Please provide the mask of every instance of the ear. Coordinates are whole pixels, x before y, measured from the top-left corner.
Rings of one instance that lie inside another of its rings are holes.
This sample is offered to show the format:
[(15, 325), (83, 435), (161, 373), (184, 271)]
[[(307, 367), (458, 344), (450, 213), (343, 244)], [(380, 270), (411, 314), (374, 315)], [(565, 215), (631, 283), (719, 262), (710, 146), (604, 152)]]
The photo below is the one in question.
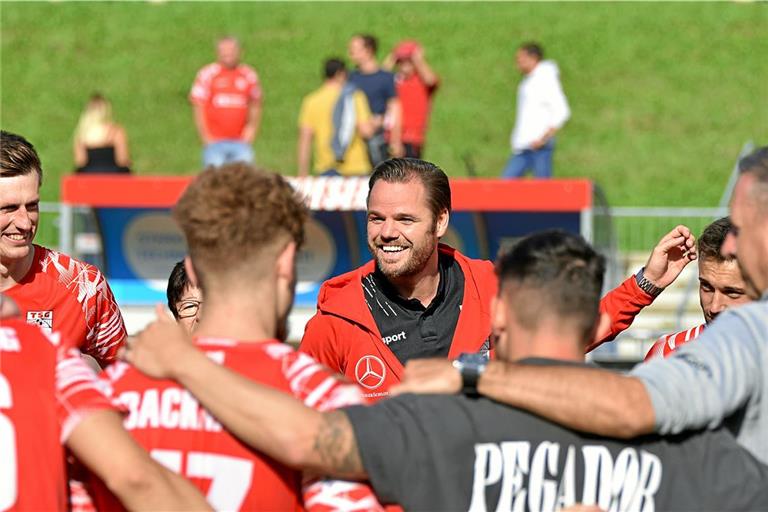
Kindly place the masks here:
[(278, 278), (282, 278), (292, 283), (296, 276), (295, 263), (297, 251), (296, 242), (291, 241), (282, 249), (276, 261), (276, 275)]
[(490, 309), (491, 313), (491, 326), (494, 333), (498, 334), (506, 330), (507, 316), (507, 306), (505, 300), (500, 295), (492, 296)]
[(188, 254), (184, 259), (184, 264), (185, 270), (187, 274), (188, 280), (191, 285), (195, 287), (200, 288), (200, 284), (190, 257)]
[(450, 215), (448, 210), (444, 209), (437, 217), (436, 226), (436, 234), (439, 239), (444, 236), (446, 231), (449, 224)]

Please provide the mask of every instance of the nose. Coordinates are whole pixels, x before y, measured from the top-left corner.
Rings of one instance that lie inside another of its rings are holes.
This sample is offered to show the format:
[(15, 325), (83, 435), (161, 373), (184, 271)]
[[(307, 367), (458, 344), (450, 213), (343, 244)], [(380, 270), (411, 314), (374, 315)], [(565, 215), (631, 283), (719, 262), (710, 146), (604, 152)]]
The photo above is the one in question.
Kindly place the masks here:
[(714, 294), (712, 302), (710, 306), (710, 311), (713, 316), (717, 315), (723, 311), (727, 308), (727, 302), (725, 297), (723, 294), (716, 290)]
[(720, 252), (723, 257), (735, 257), (737, 252), (736, 247), (736, 236), (733, 232), (729, 232), (726, 237), (721, 247)]
[(399, 232), (396, 227), (394, 219), (388, 219), (382, 224), (380, 232), (380, 238), (390, 240), (398, 238)]
[(29, 214), (28, 210), (22, 205), (15, 213), (13, 219), (13, 225), (18, 229), (22, 231), (28, 231), (32, 229), (32, 221)]

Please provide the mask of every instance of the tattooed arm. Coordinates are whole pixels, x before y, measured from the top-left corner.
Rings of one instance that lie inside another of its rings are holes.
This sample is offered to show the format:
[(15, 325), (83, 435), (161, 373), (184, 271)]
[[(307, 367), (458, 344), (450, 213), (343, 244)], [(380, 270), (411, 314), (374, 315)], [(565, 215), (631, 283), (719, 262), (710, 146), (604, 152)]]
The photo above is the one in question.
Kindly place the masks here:
[(322, 413), (307, 407), (290, 395), (256, 383), (215, 363), (180, 335), (176, 326), (154, 324), (133, 341), (124, 353), (124, 358), (143, 372), (155, 378), (170, 378), (176, 380), (193, 394), (203, 406), (215, 416), (227, 429), (249, 445), (292, 467), (310, 470), (316, 473), (350, 479), (365, 479), (366, 475), (362, 465), (352, 427), (345, 413), (340, 411)]

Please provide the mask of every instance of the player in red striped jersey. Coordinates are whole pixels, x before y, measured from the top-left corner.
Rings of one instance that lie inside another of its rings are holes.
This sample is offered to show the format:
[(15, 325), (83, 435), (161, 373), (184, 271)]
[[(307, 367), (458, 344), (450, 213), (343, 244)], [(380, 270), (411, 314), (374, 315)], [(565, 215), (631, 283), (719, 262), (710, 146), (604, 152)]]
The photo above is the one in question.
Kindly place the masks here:
[(0, 455), (0, 511), (42, 510), (66, 510), (66, 475), (63, 443), (94, 472), (104, 476), (110, 487), (129, 508), (207, 508), (203, 498), (191, 485), (154, 463), (123, 429), (120, 416), (105, 395), (94, 373), (81, 358), (78, 350), (64, 342), (58, 333), (49, 334), (17, 318), (2, 318), (0, 329)]
[(3, 131), (0, 137), (0, 291), (15, 301), (27, 322), (35, 324), (50, 332), (54, 330), (78, 345), (82, 351), (93, 357), (103, 366), (114, 360), (118, 350), (127, 337), (121, 314), (103, 274), (93, 266), (52, 250), (33, 244), (39, 218), (39, 190), (42, 180), (42, 169), (39, 158), (32, 144), (22, 137)]
[[(296, 398), (320, 411), (363, 402), (360, 389), (304, 354), (299, 354), (281, 341), (287, 332), (286, 323), (294, 295), (296, 250), (303, 240), (306, 209), (286, 180), (275, 174), (260, 172), (244, 164), (232, 164), (204, 171), (187, 189), (172, 213), (187, 239), (190, 255), (185, 261), (189, 282), (201, 288), (205, 302), (192, 341), (213, 360), (251, 381), (257, 381)], [(317, 481), (305, 484), (302, 497), (302, 473), (284, 466), (246, 446), (228, 432), (184, 389), (170, 380), (152, 380), (126, 364), (117, 364), (105, 370), (118, 401), (131, 411), (125, 424), (137, 440), (164, 464), (190, 478), (207, 496), (214, 508), (237, 510), (290, 510), (305, 507), (311, 510), (377, 510), (381, 508), (369, 487), (360, 483)], [(100, 507), (108, 503), (109, 497), (95, 484), (94, 500)], [(170, 289), (169, 298), (182, 295), (176, 290)]]
[(750, 290), (742, 275), (741, 271), (734, 256), (723, 256), (719, 250), (732, 226), (728, 216), (715, 221), (704, 229), (698, 242), (699, 297), (705, 323), (682, 331), (662, 336), (655, 342), (645, 357), (645, 361), (658, 356), (666, 357), (680, 346), (697, 338), (709, 323), (715, 319), (725, 309), (743, 304), (757, 298), (756, 292)]

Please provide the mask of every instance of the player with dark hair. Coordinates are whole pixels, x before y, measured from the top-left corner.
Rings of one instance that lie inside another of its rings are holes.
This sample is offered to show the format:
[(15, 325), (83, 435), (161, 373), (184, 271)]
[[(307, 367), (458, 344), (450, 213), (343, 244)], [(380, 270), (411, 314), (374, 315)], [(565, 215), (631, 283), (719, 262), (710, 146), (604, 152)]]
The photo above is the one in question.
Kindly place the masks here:
[(43, 175), (41, 163), (33, 145), (21, 136), (4, 131), (0, 135), (0, 291), (16, 303), (27, 322), (38, 325), (48, 332), (57, 331), (76, 344), (85, 353), (96, 359), (102, 367), (115, 359), (117, 351), (125, 341), (126, 332), (121, 314), (103, 274), (94, 266), (53, 250), (34, 244), (39, 220), (39, 192)]
[[(666, 438), (653, 436), (624, 443), (575, 433), (529, 414), (477, 396), (478, 367), (457, 362), (467, 396), (407, 395), (380, 401), (369, 407), (354, 407), (322, 414), (264, 386), (244, 381), (190, 348), (183, 331), (166, 321), (142, 336), (128, 354), (142, 370), (154, 375), (177, 379), (245, 442), (290, 465), (350, 478), (368, 478), (382, 501), (399, 503), (407, 510), (557, 510), (580, 503), (607, 510), (756, 509), (768, 507), (768, 469), (740, 447), (726, 430)], [(584, 350), (597, 328), (604, 261), (582, 238), (565, 232), (551, 231), (529, 235), (498, 261), (500, 292), (493, 305), (493, 324), (499, 335), (498, 356), (502, 362), (523, 357), (522, 364), (538, 367), (580, 367)]]
[(369, 155), (372, 166), (376, 166), (391, 156), (400, 157), (404, 155), (404, 148), (402, 142), (402, 115), (400, 102), (396, 93), (394, 74), (381, 68), (377, 59), (378, 42), (376, 38), (369, 34), (359, 34), (352, 37), (349, 42), (348, 51), (350, 59), (357, 68), (349, 75), (349, 81), (361, 90), (367, 98), (372, 115), (372, 134), (367, 137)]
[[(172, 212), (184, 235), (190, 252), (184, 263), (190, 282), (200, 288), (206, 302), (189, 348), (234, 371), (239, 378), (257, 381), (321, 411), (363, 402), (359, 391), (354, 385), (339, 378), (305, 354), (298, 353), (282, 341), (287, 333), (286, 322), (294, 297), (296, 253), (303, 242), (307, 209), (283, 177), (254, 169), (246, 164), (230, 164), (204, 171), (187, 188)], [(156, 457), (193, 480), (216, 510), (293, 510), (302, 505), (302, 474), (246, 447), (175, 382), (151, 380), (123, 362), (106, 369), (116, 399), (130, 410), (125, 425), (135, 438)], [(309, 509), (379, 509), (379, 505), (368, 487), (359, 483), (318, 481), (304, 484), (303, 506)], [(99, 491), (96, 501), (108, 509), (110, 496)], [(125, 350), (130, 361), (131, 348)]]
[(370, 173), (371, 167), (365, 140), (372, 135), (371, 113), (365, 94), (348, 81), (346, 65), (341, 59), (332, 58), (325, 61), (323, 68), (323, 85), (303, 98), (298, 121), (298, 137), (297, 150), (298, 176), (308, 176), (310, 169), (310, 159), (315, 173), (319, 175), (366, 175)]
[[(731, 201), (731, 221), (733, 226), (721, 248), (722, 254), (735, 256), (747, 287), (759, 291), (761, 299), (722, 313), (693, 344), (685, 345), (667, 358), (655, 358), (647, 363), (638, 365), (626, 376), (594, 368), (543, 368), (498, 361), (489, 362), (478, 381), (478, 390), (483, 395), (527, 410), (573, 429), (603, 435), (624, 438), (655, 432), (666, 436), (692, 429), (713, 429), (724, 426), (736, 436), (737, 441), (763, 463), (768, 463), (768, 326), (768, 147), (761, 147), (740, 161), (740, 172)], [(406, 373), (413, 375), (401, 390), (429, 392), (457, 392), (462, 384), (458, 373), (442, 361), (414, 362)]]
[(512, 152), (502, 172), (503, 178), (519, 178), (530, 168), (535, 178), (548, 178), (552, 176), (553, 160), (556, 135), (563, 127), (570, 117), (571, 112), (560, 81), (560, 70), (553, 60), (543, 60), (544, 53), (542, 47), (538, 43), (528, 42), (518, 48), (515, 55), (516, 66), (523, 76), (518, 86), (515, 124), (510, 139)]
[(735, 257), (729, 254), (721, 254), (721, 248), (732, 227), (729, 218), (725, 217), (715, 221), (705, 228), (698, 240), (698, 253), (699, 297), (705, 323), (679, 332), (662, 336), (654, 344), (645, 356), (646, 361), (653, 357), (660, 356), (666, 357), (679, 347), (697, 338), (708, 324), (712, 322), (717, 316), (728, 308), (744, 304), (757, 298), (757, 293), (749, 289), (742, 275)]
[(176, 263), (170, 275), (167, 287), (167, 301), (168, 307), (176, 320), (188, 330), (192, 332), (199, 322), (202, 303), (202, 294), (199, 288), (191, 283), (187, 274), (183, 260)]
[[(491, 349), (491, 326), (489, 305), (496, 292), (496, 282), (491, 261), (471, 259), (439, 241), (447, 231), (451, 208), (451, 192), (448, 177), (438, 166), (426, 161), (406, 158), (388, 160), (378, 166), (370, 177), (367, 207), (367, 239), (373, 259), (358, 269), (325, 281), (319, 293), (317, 313), (307, 324), (300, 348), (331, 368), (357, 381), (373, 400), (387, 395), (389, 387), (400, 382), (407, 361), (431, 356), (454, 359), (465, 353), (479, 353), (487, 356)], [(610, 321), (604, 323), (587, 351), (612, 338), (630, 325), (636, 313), (653, 301), (654, 294), (673, 281), (695, 255), (690, 253), (694, 240), (687, 228), (679, 225), (660, 241), (643, 270), (636, 276), (631, 277), (606, 296), (600, 307)]]

